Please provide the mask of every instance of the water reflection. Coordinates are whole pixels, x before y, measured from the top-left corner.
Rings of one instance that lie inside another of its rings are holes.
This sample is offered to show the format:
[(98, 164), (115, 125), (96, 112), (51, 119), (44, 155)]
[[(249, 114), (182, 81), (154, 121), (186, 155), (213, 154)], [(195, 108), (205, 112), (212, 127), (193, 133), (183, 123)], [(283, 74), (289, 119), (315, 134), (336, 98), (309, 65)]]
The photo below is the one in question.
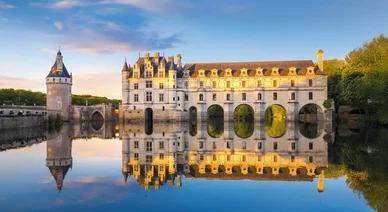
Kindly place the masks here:
[[(198, 123), (197, 127), (198, 131), (194, 137), (188, 130), (193, 127), (190, 123), (164, 124), (154, 123), (153, 132), (150, 136), (143, 131), (143, 124), (134, 124), (121, 126), (120, 135), (123, 143), (122, 170), (126, 181), (129, 176), (133, 176), (136, 181), (147, 190), (152, 186), (157, 190), (164, 184), (175, 185), (175, 180), (178, 187), (182, 186), (181, 177), (190, 178), (217, 179), (222, 180), (237, 179), (288, 181), (312, 181), (318, 175), (320, 175), (317, 187), (318, 191), (323, 192), (324, 169), (328, 166), (327, 144), (321, 136), (310, 140), (299, 133), (297, 123), (287, 123), (287, 135), (279, 138), (273, 138), (264, 132), (265, 123), (257, 123), (241, 122), (236, 124), (226, 122), (221, 125), (215, 121)], [(223, 125), (223, 129), (218, 128)]]
[(282, 137), (285, 134), (286, 130), (286, 123), (284, 119), (277, 119), (269, 118), (271, 119), (266, 119), (264, 123), (265, 123), (265, 131), (269, 137), (276, 138)]
[(207, 130), (208, 134), (212, 137), (214, 138), (218, 138), (222, 136), (224, 132), (224, 122), (223, 117), (215, 117), (210, 119), (209, 120)]

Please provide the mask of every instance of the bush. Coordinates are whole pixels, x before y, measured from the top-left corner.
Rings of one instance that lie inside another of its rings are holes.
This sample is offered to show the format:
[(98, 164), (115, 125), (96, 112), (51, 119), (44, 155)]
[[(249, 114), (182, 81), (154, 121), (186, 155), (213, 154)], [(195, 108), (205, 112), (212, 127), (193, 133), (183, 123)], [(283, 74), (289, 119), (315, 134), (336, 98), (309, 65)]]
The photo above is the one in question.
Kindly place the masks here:
[(323, 105), (326, 109), (330, 109), (332, 105), (331, 104), (331, 100), (327, 99), (329, 100), (325, 100), (323, 104)]

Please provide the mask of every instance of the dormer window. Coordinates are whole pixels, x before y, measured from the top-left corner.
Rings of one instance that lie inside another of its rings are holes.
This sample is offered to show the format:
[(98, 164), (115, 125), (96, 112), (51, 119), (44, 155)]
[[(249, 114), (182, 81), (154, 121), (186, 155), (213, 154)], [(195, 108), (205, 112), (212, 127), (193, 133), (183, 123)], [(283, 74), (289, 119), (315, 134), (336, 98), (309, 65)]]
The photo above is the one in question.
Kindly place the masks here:
[(272, 69), (272, 74), (274, 75), (278, 75), (279, 73), (279, 68), (275, 67), (273, 68)]
[(164, 77), (164, 72), (163, 71), (159, 71), (159, 77)]
[(146, 78), (151, 78), (152, 76), (152, 72), (150, 71), (146, 71)]

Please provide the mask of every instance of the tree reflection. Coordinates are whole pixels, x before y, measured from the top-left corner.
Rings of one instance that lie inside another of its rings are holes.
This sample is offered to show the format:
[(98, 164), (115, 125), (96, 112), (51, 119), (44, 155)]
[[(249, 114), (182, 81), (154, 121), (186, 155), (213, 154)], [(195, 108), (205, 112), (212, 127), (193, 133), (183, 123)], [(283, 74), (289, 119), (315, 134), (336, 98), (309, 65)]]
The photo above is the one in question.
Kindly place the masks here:
[(237, 136), (241, 138), (248, 138), (253, 135), (254, 129), (254, 122), (250, 121), (235, 121), (234, 124), (234, 130)]
[(214, 138), (218, 138), (222, 136), (224, 132), (224, 122), (223, 117), (212, 117), (214, 118), (210, 118), (208, 121), (207, 131), (210, 136)]
[(319, 132), (319, 127), (317, 123), (310, 123), (300, 122), (298, 125), (299, 130), (301, 134), (307, 138), (312, 138), (310, 139), (316, 138), (318, 137), (320, 133)]

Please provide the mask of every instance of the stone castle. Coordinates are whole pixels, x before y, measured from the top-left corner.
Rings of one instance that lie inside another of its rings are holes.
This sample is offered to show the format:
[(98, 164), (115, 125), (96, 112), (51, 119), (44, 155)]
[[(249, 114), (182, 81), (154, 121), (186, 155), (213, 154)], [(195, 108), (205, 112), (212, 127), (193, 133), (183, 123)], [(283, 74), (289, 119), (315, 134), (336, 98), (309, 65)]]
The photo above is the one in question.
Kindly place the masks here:
[(161, 121), (187, 121), (192, 112), (196, 112), (198, 121), (207, 121), (207, 110), (214, 105), (218, 105), (223, 108), (225, 121), (233, 120), (235, 108), (241, 105), (249, 105), (254, 111), (255, 121), (264, 120), (265, 109), (274, 104), (282, 106), (286, 112), (288, 121), (294, 121), (298, 119), (297, 115), (302, 107), (308, 104), (314, 104), (318, 106), (320, 120), (325, 120), (323, 103), (327, 98), (327, 76), (323, 70), (323, 50), (317, 50), (317, 65), (311, 60), (273, 61), (245, 62), (192, 63), (182, 64), (182, 57), (179, 53), (176, 60), (171, 56), (166, 59), (157, 52), (152, 57), (147, 52), (131, 66), (125, 61), (122, 71), (122, 104), (120, 108), (120, 120), (126, 122), (132, 122), (148, 120)]

